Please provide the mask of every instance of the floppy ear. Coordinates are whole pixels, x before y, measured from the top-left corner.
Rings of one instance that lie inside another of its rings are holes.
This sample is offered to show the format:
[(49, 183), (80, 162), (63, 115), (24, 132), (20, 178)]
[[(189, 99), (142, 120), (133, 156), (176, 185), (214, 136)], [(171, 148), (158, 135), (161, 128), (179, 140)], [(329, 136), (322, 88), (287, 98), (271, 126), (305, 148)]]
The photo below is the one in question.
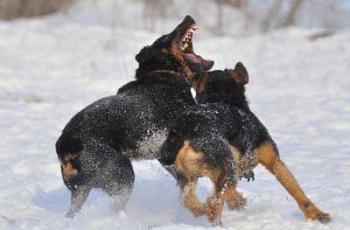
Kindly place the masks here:
[(143, 63), (150, 59), (151, 56), (153, 56), (153, 54), (150, 46), (145, 46), (145, 48), (144, 46), (138, 54), (137, 54), (135, 58), (139, 64)]
[(238, 62), (235, 67), (234, 70), (226, 69), (225, 70), (228, 75), (239, 84), (243, 84), (244, 85), (248, 84), (249, 80), (249, 75), (247, 70), (241, 62)]

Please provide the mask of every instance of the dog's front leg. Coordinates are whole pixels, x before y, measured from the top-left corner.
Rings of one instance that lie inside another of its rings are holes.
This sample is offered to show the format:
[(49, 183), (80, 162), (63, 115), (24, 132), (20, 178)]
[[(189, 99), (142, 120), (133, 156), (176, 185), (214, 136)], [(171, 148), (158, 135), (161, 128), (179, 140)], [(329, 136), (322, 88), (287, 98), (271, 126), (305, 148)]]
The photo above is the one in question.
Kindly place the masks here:
[(275, 175), (277, 179), (283, 186), (293, 197), (296, 201), (306, 217), (306, 218), (319, 221), (323, 223), (330, 223), (331, 219), (330, 215), (321, 211), (321, 210), (317, 208), (315, 204), (306, 196), (293, 175), (289, 170), (284, 163), (280, 158), (278, 154), (277, 149), (273, 142), (266, 142), (257, 149), (258, 158), (260, 163), (264, 165), (271, 173)]

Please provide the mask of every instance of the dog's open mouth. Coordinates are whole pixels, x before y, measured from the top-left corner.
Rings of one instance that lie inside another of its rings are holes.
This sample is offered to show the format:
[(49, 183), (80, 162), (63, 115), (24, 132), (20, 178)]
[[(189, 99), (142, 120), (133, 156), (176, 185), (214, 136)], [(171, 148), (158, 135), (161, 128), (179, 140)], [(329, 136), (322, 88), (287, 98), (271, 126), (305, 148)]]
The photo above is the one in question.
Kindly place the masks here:
[(180, 43), (180, 48), (184, 57), (189, 64), (196, 68), (198, 68), (203, 69), (207, 71), (211, 69), (214, 63), (212, 60), (208, 60), (203, 58), (195, 53), (193, 47), (193, 42), (192, 40), (198, 29), (196, 25), (192, 24), (186, 31), (182, 38), (181, 42)]

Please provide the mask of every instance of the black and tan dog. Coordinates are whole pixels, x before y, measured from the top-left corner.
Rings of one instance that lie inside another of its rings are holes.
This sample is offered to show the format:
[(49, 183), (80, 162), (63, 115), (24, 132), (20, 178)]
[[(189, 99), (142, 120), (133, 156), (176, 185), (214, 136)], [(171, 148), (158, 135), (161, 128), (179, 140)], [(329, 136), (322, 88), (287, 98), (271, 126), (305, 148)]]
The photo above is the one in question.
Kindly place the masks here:
[[(331, 219), (329, 215), (318, 209), (304, 193), (294, 177), (280, 158), (276, 145), (265, 127), (250, 110), (245, 95), (245, 85), (250, 81), (245, 67), (238, 62), (234, 70), (216, 71), (209, 72), (209, 77), (204, 75), (198, 88), (197, 93), (198, 102), (202, 104), (180, 116), (174, 125), (161, 151), (161, 162), (166, 165), (174, 165), (177, 175), (178, 181), (183, 193), (182, 203), (193, 212), (195, 216), (206, 214), (209, 220), (221, 223), (221, 212), (226, 201), (230, 209), (239, 208), (245, 204), (245, 199), (236, 189), (238, 178), (250, 171), (260, 163), (265, 166), (294, 198), (306, 217), (310, 219), (316, 219), (323, 223), (328, 223)], [(215, 188), (214, 194), (207, 198), (207, 204), (203, 204), (196, 198), (195, 189), (197, 178), (204, 176), (209, 177), (214, 184)]]
[(121, 209), (126, 205), (132, 190), (134, 181), (134, 173), (130, 159), (155, 159), (168, 133), (168, 129), (179, 115), (189, 107), (195, 105), (195, 101), (190, 92), (194, 74), (198, 71), (208, 71), (212, 66), (214, 61), (206, 60), (193, 52), (192, 38), (196, 30), (195, 22), (191, 17), (187, 16), (182, 23), (178, 25), (174, 31), (157, 39), (151, 46), (144, 47), (136, 57), (139, 67), (136, 72), (136, 80), (125, 85), (118, 91), (117, 95), (104, 98), (97, 101), (88, 106), (74, 116), (66, 126), (56, 144), (56, 151), (61, 164), (61, 169), (64, 182), (71, 192), (71, 206), (67, 216), (73, 216), (83, 205), (89, 193), (92, 188), (100, 188), (115, 198), (114, 208)]

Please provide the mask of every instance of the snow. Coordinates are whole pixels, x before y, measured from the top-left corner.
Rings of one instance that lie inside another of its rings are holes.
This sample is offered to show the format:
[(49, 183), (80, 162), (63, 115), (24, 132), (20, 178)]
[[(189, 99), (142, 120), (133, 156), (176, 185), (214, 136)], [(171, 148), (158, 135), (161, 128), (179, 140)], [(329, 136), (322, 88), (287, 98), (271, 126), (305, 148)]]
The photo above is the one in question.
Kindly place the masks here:
[[(172, 229), (221, 229), (210, 225), (204, 217), (196, 219), (180, 203), (179, 189), (170, 175), (155, 160), (133, 162), (136, 178), (134, 190), (126, 211), (115, 215), (110, 209), (111, 198), (99, 191), (93, 191), (81, 213), (73, 219), (66, 219), (64, 215), (68, 209), (70, 200), (69, 193), (62, 181), (54, 144), (64, 126), (74, 114), (95, 100), (115, 93), (119, 87), (132, 79), (137, 65), (134, 57), (143, 46), (152, 43), (159, 35), (131, 29), (116, 28), (113, 32), (109, 27), (67, 20), (60, 16), (10, 22), (0, 22), (0, 222), (0, 230), (23, 229)], [(263, 35), (242, 38), (199, 36), (194, 40), (196, 52), (216, 61), (215, 69), (232, 68), (237, 61), (243, 61), (250, 74), (250, 82), (247, 87), (248, 98), (251, 102), (251, 108), (264, 123), (279, 146), (281, 156), (294, 174), (308, 196), (323, 210), (332, 214), (333, 223), (325, 226), (317, 222), (305, 220), (294, 200), (268, 172), (260, 166), (255, 169), (255, 182), (240, 181), (238, 188), (248, 199), (246, 209), (241, 211), (224, 210), (223, 217), (224, 228), (245, 230), (264, 229), (350, 229), (350, 36), (350, 32), (339, 32), (332, 36), (312, 42), (307, 39), (314, 31), (292, 28)], [(202, 201), (210, 193), (212, 186), (208, 180), (202, 179), (199, 184), (198, 193)]]

